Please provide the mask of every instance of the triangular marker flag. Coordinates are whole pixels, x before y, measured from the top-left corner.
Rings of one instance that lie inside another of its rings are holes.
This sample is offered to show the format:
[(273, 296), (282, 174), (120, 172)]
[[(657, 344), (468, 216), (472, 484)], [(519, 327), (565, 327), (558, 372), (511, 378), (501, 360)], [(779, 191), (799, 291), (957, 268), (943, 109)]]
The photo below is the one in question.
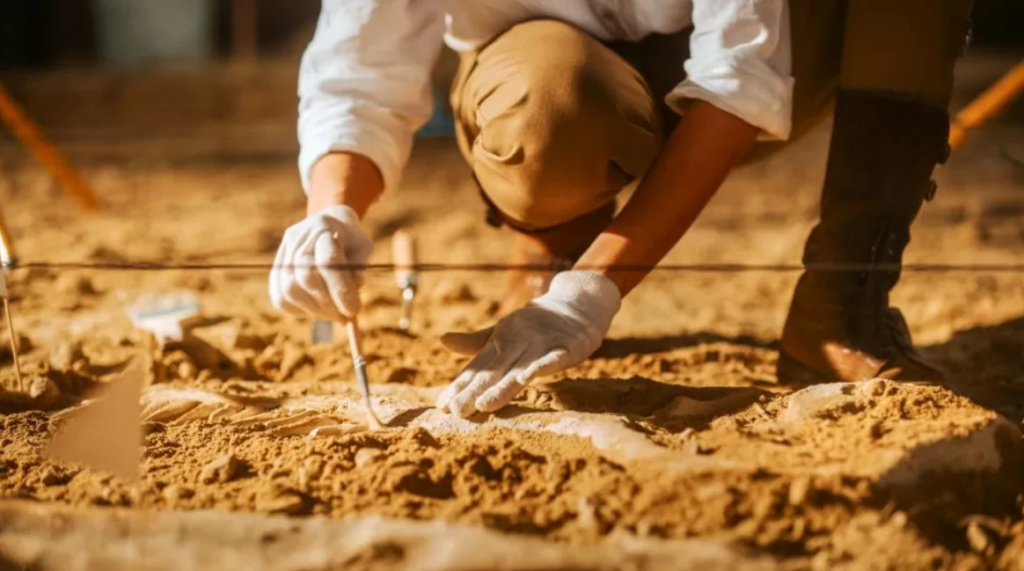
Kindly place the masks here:
[(130, 481), (139, 481), (142, 455), (141, 396), (143, 385), (143, 371), (135, 364), (117, 380), (96, 392), (94, 402), (70, 413), (65, 422), (45, 449), (45, 454), (55, 459), (84, 464), (92, 469), (109, 472)]

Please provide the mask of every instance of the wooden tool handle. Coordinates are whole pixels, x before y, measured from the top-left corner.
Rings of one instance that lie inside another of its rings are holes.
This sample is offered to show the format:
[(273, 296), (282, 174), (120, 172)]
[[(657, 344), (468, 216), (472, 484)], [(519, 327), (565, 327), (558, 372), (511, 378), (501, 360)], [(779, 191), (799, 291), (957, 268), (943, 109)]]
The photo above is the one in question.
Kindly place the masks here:
[(11, 235), (5, 224), (2, 212), (0, 212), (0, 265), (5, 265), (9, 263), (14, 263), (17, 259)]
[(968, 131), (979, 126), (1003, 109), (1024, 91), (1024, 61), (1022, 61), (998, 81), (959, 112), (952, 122), (949, 144), (953, 150), (957, 149), (967, 137)]
[(0, 121), (45, 165), (64, 188), (85, 210), (92, 211), (98, 209), (98, 200), (62, 152), (44, 136), (40, 128), (30, 119), (7, 91), (0, 84)]
[(418, 262), (417, 245), (413, 236), (409, 233), (403, 230), (399, 230), (393, 237), (393, 257), (396, 268), (395, 274), (396, 280), (400, 283), (410, 280), (415, 275), (415, 267)]

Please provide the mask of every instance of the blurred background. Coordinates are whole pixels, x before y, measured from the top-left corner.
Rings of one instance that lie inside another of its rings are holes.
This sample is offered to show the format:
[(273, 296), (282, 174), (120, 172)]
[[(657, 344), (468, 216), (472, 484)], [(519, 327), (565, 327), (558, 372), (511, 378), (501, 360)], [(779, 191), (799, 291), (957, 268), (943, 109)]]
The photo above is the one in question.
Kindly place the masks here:
[[(48, 68), (72, 65), (128, 65), (164, 61), (241, 57), (287, 57), (299, 53), (311, 35), (320, 6), (319, 0), (5, 0), (0, 7), (0, 63), (2, 69)], [(980, 47), (1024, 47), (1024, 3), (1019, 0), (977, 0), (974, 20), (975, 44)]]
[[(319, 0), (4, 0), (0, 5), (0, 82), (52, 138), (74, 155), (99, 156), (130, 140), (138, 153), (151, 148), (170, 154), (287, 155), (296, 151), (294, 132), (297, 62), (314, 29), (320, 6)], [(987, 58), (1017, 59), (1024, 50), (1024, 3), (1020, 0), (976, 0), (973, 49)], [(420, 135), (425, 137), (446, 136), (452, 131), (445, 95), (456, 64), (453, 54), (446, 52), (436, 71), (437, 114)], [(8, 133), (0, 129), (0, 148), (5, 153), (17, 153)], [(977, 78), (981, 84), (993, 78), (983, 73)], [(993, 74), (1006, 66), (994, 63)]]

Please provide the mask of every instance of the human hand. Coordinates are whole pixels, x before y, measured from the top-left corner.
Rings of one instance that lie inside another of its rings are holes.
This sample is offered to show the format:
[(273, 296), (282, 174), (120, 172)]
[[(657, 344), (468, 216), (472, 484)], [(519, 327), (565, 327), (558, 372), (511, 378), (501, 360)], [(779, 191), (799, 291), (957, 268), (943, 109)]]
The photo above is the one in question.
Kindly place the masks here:
[(286, 231), (270, 274), (269, 291), (272, 303), (276, 309), (295, 315), (345, 323), (357, 315), (361, 308), (359, 290), (363, 282), (363, 271), (334, 269), (329, 266), (348, 264), (365, 265), (373, 250), (373, 243), (363, 230), (356, 212), (347, 206), (337, 205), (326, 208), (294, 225)]
[(463, 371), (438, 399), (437, 408), (468, 418), (477, 412), (494, 412), (505, 406), (536, 378), (552, 375), (581, 363), (599, 348), (621, 304), (621, 296), (615, 284), (601, 274), (582, 271), (570, 271), (557, 274), (551, 283), (548, 293), (532, 301), (525, 307), (505, 317), (493, 327), (472, 333), (449, 333), (442, 338), (442, 343), (453, 352), (476, 355)]

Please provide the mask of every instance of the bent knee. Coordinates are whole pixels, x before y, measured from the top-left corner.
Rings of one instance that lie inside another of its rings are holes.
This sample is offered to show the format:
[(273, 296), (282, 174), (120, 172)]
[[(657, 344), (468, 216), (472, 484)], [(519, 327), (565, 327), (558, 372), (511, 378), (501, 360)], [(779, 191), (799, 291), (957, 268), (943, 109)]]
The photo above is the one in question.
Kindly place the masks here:
[(488, 197), (508, 218), (537, 229), (557, 225), (592, 211), (609, 202), (629, 181), (642, 175), (660, 147), (656, 107), (640, 74), (595, 39), (568, 25), (546, 20), (517, 25), (481, 53), (474, 73), (492, 75), (489, 81), (476, 80), (474, 90), (487, 94), (478, 99), (475, 116), (478, 132), (471, 148), (474, 171)]

